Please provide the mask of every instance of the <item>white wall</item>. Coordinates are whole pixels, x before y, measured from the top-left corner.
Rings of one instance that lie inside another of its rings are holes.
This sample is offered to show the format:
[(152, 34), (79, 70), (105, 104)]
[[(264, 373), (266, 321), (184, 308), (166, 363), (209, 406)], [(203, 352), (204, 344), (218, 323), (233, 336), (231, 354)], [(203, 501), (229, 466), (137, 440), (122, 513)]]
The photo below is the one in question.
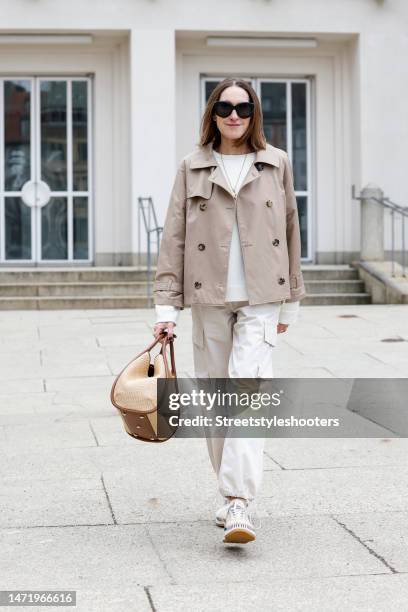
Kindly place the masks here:
[[(408, 202), (408, 184), (405, 180), (407, 156), (408, 126), (406, 107), (408, 81), (406, 72), (408, 3), (404, 0), (309, 0), (208, 0), (204, 3), (200, 0), (116, 0), (70, 0), (3, 0), (0, 7), (1, 31), (96, 31), (123, 34), (130, 29), (132, 42), (129, 52), (132, 63), (132, 114), (136, 103), (145, 110), (152, 95), (160, 97), (167, 90), (170, 109), (177, 100), (177, 151), (174, 155), (174, 129), (162, 119), (149, 130), (151, 144), (144, 157), (139, 152), (138, 137), (143, 127), (133, 113), (132, 130), (123, 115), (126, 107), (126, 59), (121, 51), (94, 56), (88, 51), (80, 58), (68, 49), (60, 57), (59, 71), (77, 69), (81, 62), (89, 70), (99, 69), (102, 100), (95, 119), (99, 124), (96, 136), (100, 181), (96, 189), (107, 217), (98, 221), (98, 239), (102, 251), (136, 249), (128, 228), (130, 194), (126, 191), (133, 180), (132, 195), (150, 186), (150, 158), (157, 155), (158, 136), (174, 169), (179, 158), (191, 149), (197, 129), (197, 78), (200, 71), (249, 71), (253, 73), (315, 75), (315, 163), (313, 216), (315, 249), (322, 254), (336, 252), (341, 261), (344, 252), (353, 253), (359, 249), (359, 204), (350, 198), (350, 187), (353, 182), (358, 190), (369, 182), (377, 182), (392, 199), (402, 204)], [(199, 49), (205, 33), (315, 36), (319, 42), (318, 49), (235, 53)], [(172, 177), (167, 172), (152, 188), (163, 221)], [(109, 145), (126, 150), (126, 128), (133, 139), (133, 155), (130, 180), (125, 181), (129, 166), (122, 152), (109, 162)], [(24, 51), (20, 59), (26, 73), (34, 63), (36, 71), (55, 60), (44, 53), (40, 63)], [(0, 70), (15, 66), (12, 53), (0, 53)], [(113, 130), (106, 120), (113, 106), (122, 131)], [(172, 38), (177, 37), (177, 74), (174, 74)], [(113, 179), (122, 176), (119, 195), (112, 191)], [(135, 78), (142, 73), (145, 93), (137, 90)], [(115, 203), (115, 218), (108, 211), (108, 197)], [(115, 53), (121, 66), (119, 78), (115, 67)], [(121, 96), (117, 97), (114, 82), (118, 77)], [(138, 53), (144, 63), (138, 65)]]

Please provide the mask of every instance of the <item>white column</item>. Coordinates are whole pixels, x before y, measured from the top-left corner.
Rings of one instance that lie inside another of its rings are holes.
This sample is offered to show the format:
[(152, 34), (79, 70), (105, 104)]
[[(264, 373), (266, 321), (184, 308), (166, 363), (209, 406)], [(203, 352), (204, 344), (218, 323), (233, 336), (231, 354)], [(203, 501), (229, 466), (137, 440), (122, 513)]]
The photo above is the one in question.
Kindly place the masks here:
[[(150, 30), (146, 29), (141, 30), (133, 29), (130, 34), (130, 79), (131, 103), (130, 107), (131, 139), (131, 161), (130, 166), (132, 190), (132, 252), (135, 265), (138, 251), (137, 200), (138, 196), (152, 196), (158, 218), (158, 224), (162, 226), (176, 169), (176, 117), (175, 98), (176, 100), (175, 31), (171, 29)], [(142, 251), (146, 252), (146, 235), (143, 224), (141, 228)]]

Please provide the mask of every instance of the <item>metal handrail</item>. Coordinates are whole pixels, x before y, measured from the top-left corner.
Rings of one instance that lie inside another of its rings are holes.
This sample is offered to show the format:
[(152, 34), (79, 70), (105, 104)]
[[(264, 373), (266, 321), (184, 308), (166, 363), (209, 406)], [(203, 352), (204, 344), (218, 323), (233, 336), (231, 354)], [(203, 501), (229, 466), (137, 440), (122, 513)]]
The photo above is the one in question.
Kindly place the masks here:
[[(395, 231), (396, 215), (400, 214), (401, 224), (402, 264), (402, 276), (407, 277), (406, 267), (407, 268), (406, 258), (407, 256), (407, 249), (405, 245), (405, 220), (408, 216), (408, 208), (400, 205), (394, 202), (388, 197), (378, 198), (374, 196), (370, 196), (368, 199), (376, 202), (380, 204), (385, 208), (390, 210), (391, 220), (391, 252), (392, 272), (392, 276), (395, 277)], [(352, 185), (352, 198), (356, 200), (361, 200), (366, 199), (355, 195), (355, 185)]]
[(141, 266), (141, 220), (143, 220), (147, 243), (147, 297), (148, 307), (152, 307), (152, 285), (153, 279), (151, 278), (152, 266), (152, 243), (153, 245), (152, 235), (156, 235), (156, 255), (158, 259), (160, 248), (160, 235), (163, 230), (163, 227), (158, 225), (157, 218), (152, 198), (151, 196), (147, 197), (138, 197), (138, 265)]

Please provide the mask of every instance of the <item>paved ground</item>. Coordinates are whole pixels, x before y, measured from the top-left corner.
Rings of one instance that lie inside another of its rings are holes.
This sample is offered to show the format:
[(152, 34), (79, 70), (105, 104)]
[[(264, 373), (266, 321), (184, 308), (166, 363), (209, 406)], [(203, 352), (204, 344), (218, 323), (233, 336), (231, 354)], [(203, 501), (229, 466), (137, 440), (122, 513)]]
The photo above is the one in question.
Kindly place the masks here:
[[(126, 435), (108, 396), (115, 375), (133, 355), (152, 339), (153, 310), (1, 312), (0, 325), (1, 552), (0, 567), (1, 589), (77, 589), (77, 609), (84, 612), (169, 611), (267, 610), (291, 612), (406, 611), (408, 598), (408, 468), (406, 439), (271, 439), (266, 442), (264, 480), (259, 507), (261, 524), (256, 542), (241, 547), (222, 544), (222, 530), (214, 526), (215, 483), (204, 440), (172, 440), (159, 446), (140, 443)], [(298, 323), (279, 337), (277, 377), (408, 377), (408, 306), (303, 306)], [(190, 309), (180, 315), (176, 351), (179, 375), (193, 375)]]

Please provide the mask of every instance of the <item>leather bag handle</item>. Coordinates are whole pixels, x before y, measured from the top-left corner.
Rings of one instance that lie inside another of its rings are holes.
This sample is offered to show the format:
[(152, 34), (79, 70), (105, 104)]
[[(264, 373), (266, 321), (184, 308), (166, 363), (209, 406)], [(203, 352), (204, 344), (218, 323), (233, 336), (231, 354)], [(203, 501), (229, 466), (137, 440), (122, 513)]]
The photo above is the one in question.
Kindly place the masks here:
[[(160, 353), (162, 354), (167, 378), (176, 377), (176, 372), (175, 359), (173, 338), (178, 336), (173, 333), (173, 337), (169, 337), (167, 331), (162, 331), (160, 335), (164, 335), (164, 341), (161, 348)], [(167, 348), (168, 344), (170, 348), (171, 371), (170, 372), (167, 356)], [(160, 336), (157, 340), (160, 341)]]

